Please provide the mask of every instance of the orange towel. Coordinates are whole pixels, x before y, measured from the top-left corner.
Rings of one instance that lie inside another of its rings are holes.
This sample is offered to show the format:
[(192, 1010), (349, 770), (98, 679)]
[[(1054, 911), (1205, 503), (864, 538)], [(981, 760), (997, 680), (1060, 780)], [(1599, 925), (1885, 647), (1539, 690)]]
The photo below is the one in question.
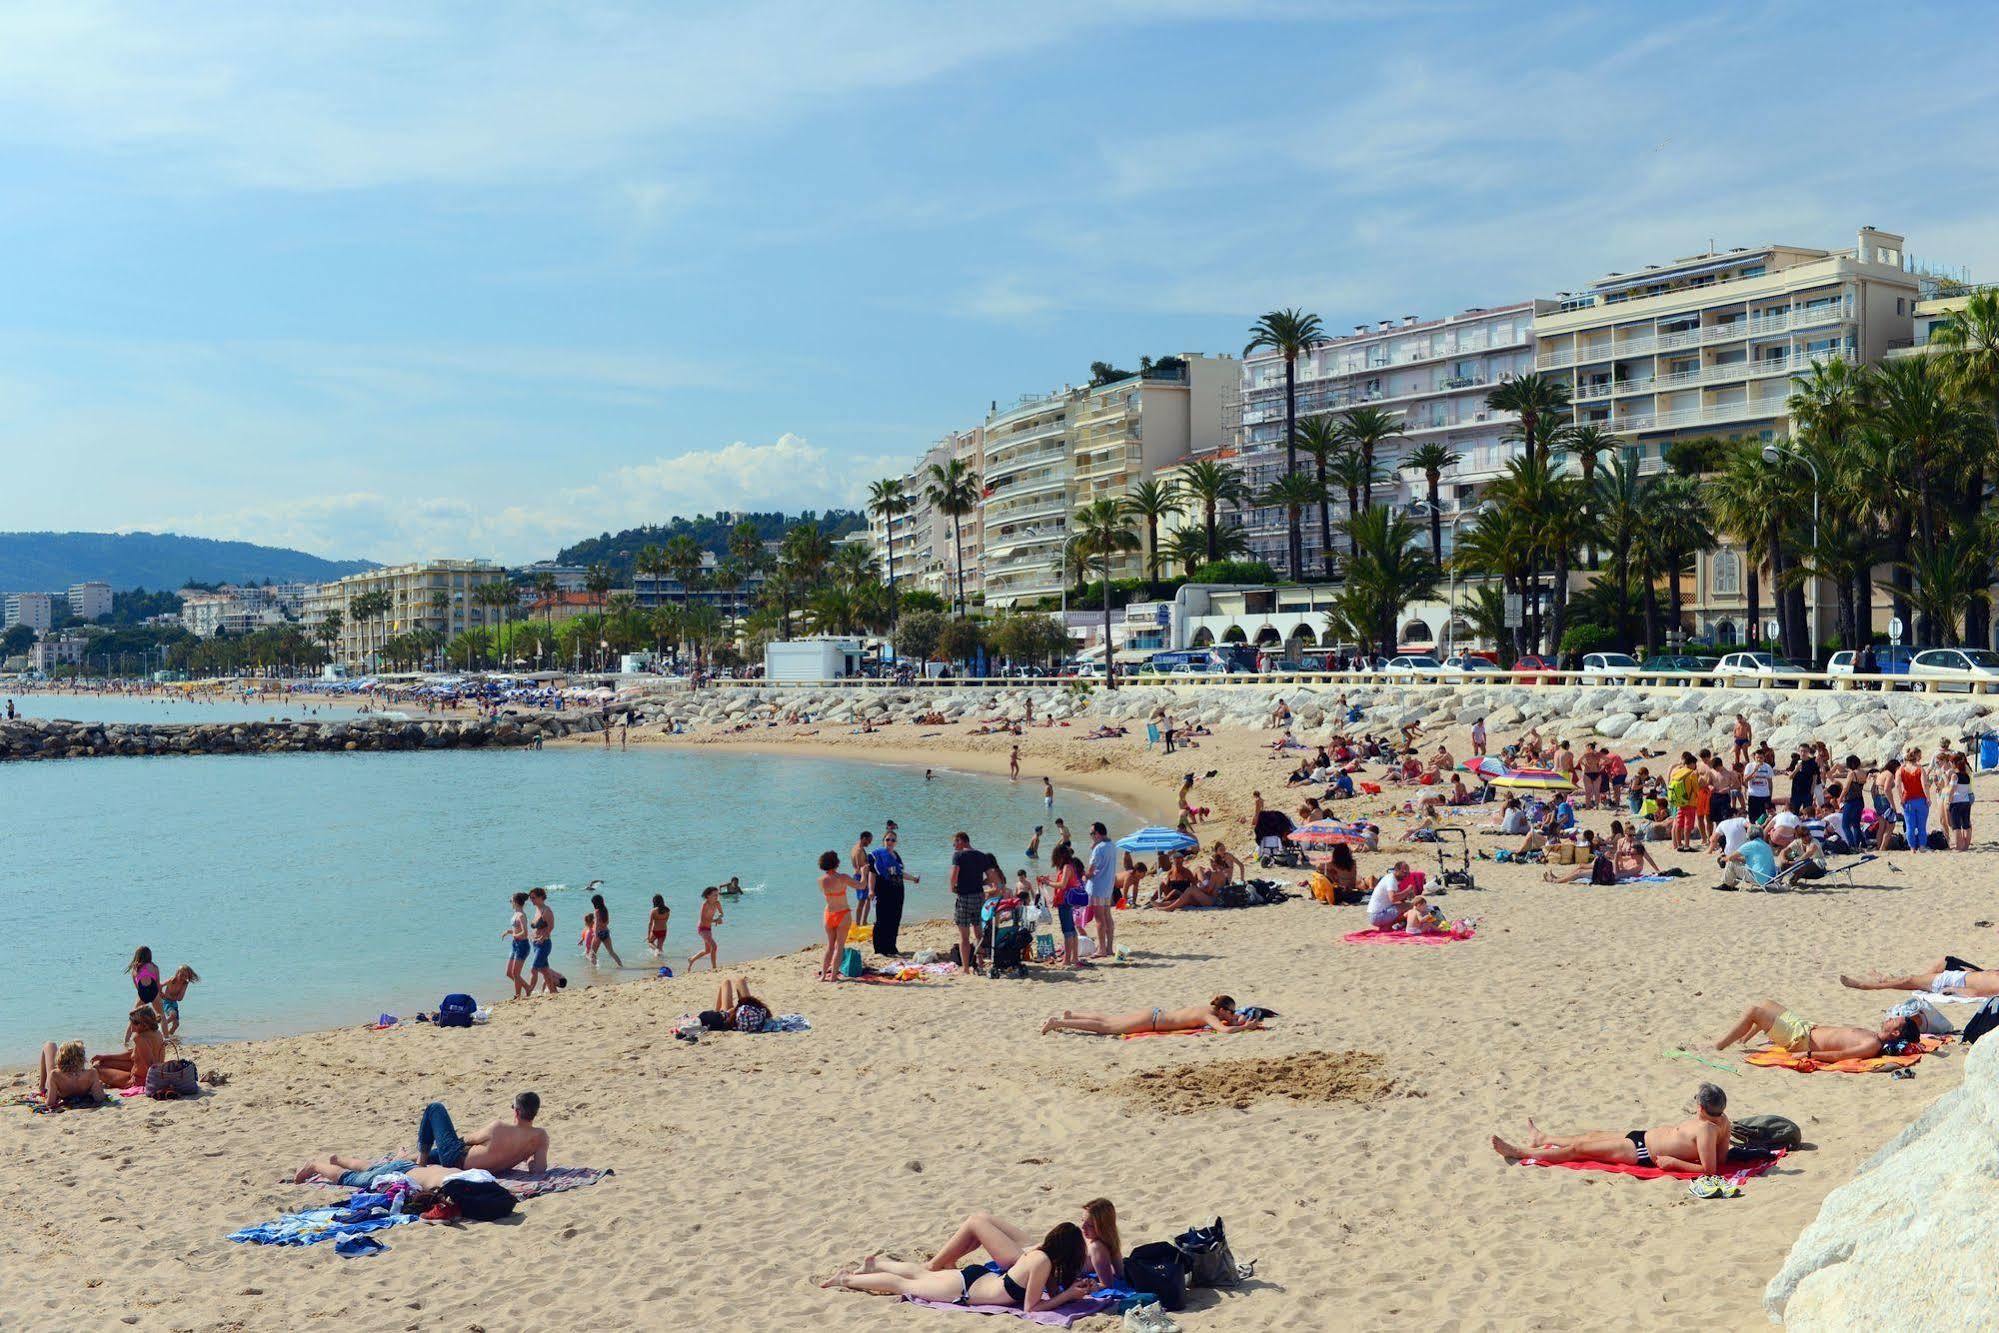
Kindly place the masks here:
[(1745, 1062), (1752, 1065), (1784, 1068), (1806, 1073), (1825, 1071), (1852, 1073), (1870, 1073), (1910, 1067), (1919, 1061), (1923, 1055), (1941, 1049), (1942, 1039), (1926, 1036), (1920, 1039), (1921, 1050), (1901, 1055), (1846, 1059), (1832, 1062), (1825, 1062), (1773, 1048), (1752, 1053), (1745, 1057)]

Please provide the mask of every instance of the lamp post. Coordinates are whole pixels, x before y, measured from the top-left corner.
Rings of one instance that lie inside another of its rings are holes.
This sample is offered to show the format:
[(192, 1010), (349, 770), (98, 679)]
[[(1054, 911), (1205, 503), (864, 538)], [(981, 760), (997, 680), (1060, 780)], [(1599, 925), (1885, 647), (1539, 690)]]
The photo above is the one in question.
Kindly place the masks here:
[[(1465, 519), (1478, 515), (1483, 505), (1449, 514), (1434, 506), (1426, 498), (1411, 501), (1410, 510), (1437, 514), (1451, 529), (1454, 549), (1458, 527)], [(1454, 654), (1454, 628), (1456, 617), (1455, 588), (1455, 566), (1454, 561), (1448, 569), (1446, 642), (1445, 649), (1447, 659)]]
[[(1819, 471), (1815, 463), (1809, 456), (1794, 449), (1782, 446), (1773, 441), (1764, 445), (1761, 452), (1766, 463), (1776, 467), (1786, 458), (1804, 463), (1812, 478), (1812, 542), (1816, 553), (1820, 541), (1819, 514), (1821, 481)], [(1820, 590), (1814, 578), (1809, 609), (1809, 630), (1812, 640), (1807, 653), (1807, 667), (1815, 667), (1819, 642)]]

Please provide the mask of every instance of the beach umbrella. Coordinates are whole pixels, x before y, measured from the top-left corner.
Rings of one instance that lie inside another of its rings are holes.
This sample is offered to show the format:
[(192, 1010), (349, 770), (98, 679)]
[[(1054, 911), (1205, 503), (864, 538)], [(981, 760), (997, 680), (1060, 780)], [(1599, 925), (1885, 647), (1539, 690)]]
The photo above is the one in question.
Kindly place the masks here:
[(1462, 769), (1479, 777), (1489, 779), (1503, 776), (1508, 770), (1502, 761), (1492, 756), (1479, 756), (1466, 761), (1459, 765)]
[(1574, 783), (1558, 772), (1548, 769), (1522, 769), (1508, 771), (1491, 781), (1492, 786), (1528, 790), (1567, 792), (1573, 789)]
[(1365, 844), (1366, 838), (1346, 825), (1330, 821), (1316, 821), (1297, 828), (1289, 835), (1289, 841), (1300, 846), (1332, 846), (1336, 845), (1361, 846)]
[(1198, 839), (1174, 829), (1161, 826), (1149, 826), (1118, 840), (1116, 844), (1120, 849), (1135, 853), (1160, 853), (1186, 850), (1198, 846)]

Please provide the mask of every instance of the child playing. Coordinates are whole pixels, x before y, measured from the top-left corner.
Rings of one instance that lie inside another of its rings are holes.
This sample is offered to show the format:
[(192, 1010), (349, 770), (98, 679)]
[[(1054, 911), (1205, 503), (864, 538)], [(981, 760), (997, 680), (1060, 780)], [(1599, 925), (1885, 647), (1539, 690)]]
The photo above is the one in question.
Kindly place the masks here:
[(135, 952), (126, 970), (133, 980), (139, 1004), (154, 1007), (157, 1015), (159, 1009), (158, 999), (160, 986), (160, 976), (149, 947), (140, 946)]
[(169, 1041), (175, 1040), (180, 1024), (180, 1002), (184, 999), (189, 985), (200, 978), (191, 966), (184, 964), (162, 986), (163, 1014), (162, 1038)]
[(705, 957), (711, 963), (711, 970), (719, 970), (718, 951), (712, 928), (724, 920), (717, 888), (712, 886), (703, 890), (700, 919), (697, 928), (697, 935), (702, 942), (702, 950), (687, 960), (686, 970), (691, 971), (697, 961)]
[(648, 951), (654, 959), (662, 958), (670, 916), (670, 910), (659, 893), (652, 897), (652, 906), (648, 919)]

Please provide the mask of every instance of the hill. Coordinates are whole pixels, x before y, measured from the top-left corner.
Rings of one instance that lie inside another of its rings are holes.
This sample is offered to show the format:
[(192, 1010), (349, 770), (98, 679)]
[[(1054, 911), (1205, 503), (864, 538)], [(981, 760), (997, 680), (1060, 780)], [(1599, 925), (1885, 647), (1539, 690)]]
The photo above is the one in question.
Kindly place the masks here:
[(240, 542), (150, 533), (0, 532), (0, 591), (57, 591), (86, 580), (101, 580), (120, 590), (136, 588), (177, 588), (188, 582), (322, 582), (374, 567), (369, 561), (327, 559), (299, 551)]
[(701, 549), (720, 555), (726, 554), (728, 536), (738, 522), (747, 521), (755, 524), (764, 542), (777, 542), (788, 528), (800, 522), (814, 523), (834, 539), (866, 527), (866, 516), (853, 510), (835, 509), (822, 515), (809, 510), (792, 517), (779, 512), (744, 512), (674, 518), (663, 524), (648, 525), (579, 541), (561, 550), (554, 559), (557, 564), (572, 565), (607, 564), (620, 584), (629, 582), (637, 553), (647, 545), (659, 545), (680, 534), (691, 535)]

